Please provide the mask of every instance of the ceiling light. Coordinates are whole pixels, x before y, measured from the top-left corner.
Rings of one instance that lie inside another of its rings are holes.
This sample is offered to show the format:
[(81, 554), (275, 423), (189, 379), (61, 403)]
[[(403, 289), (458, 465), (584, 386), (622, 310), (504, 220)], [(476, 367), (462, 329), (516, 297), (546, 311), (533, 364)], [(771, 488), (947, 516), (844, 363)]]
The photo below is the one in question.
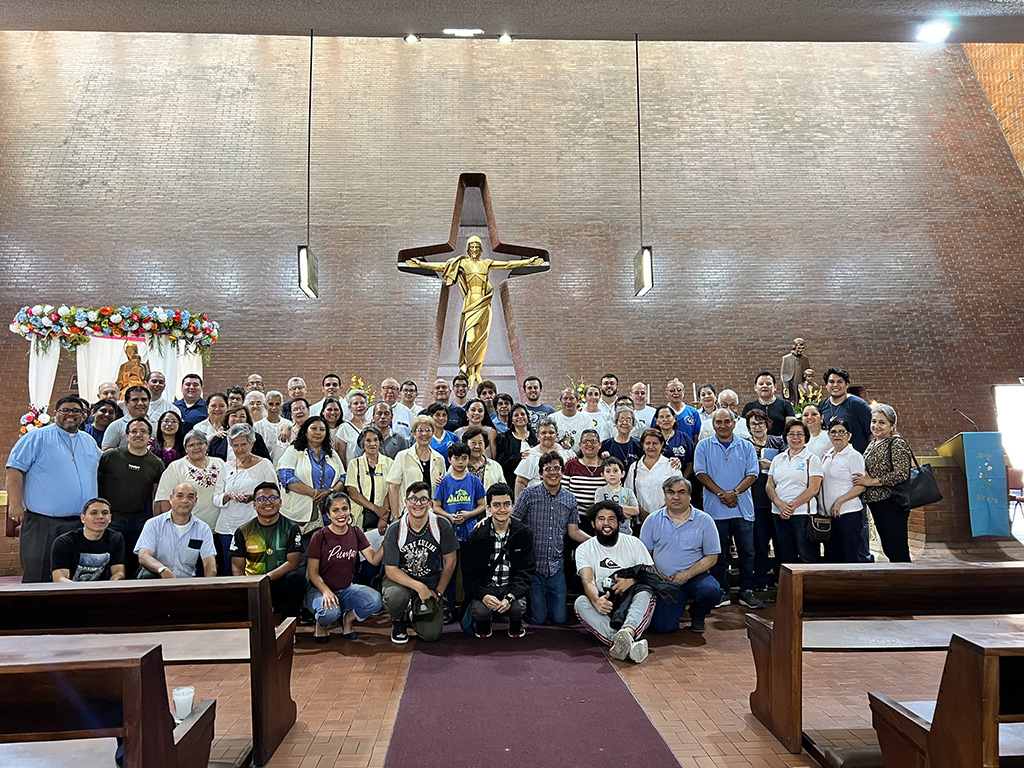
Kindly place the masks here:
[(420, 42), (421, 39), (419, 35), (414, 34), (410, 33), (410, 34), (406, 35), (404, 39), (405, 43), (415, 43)]
[(307, 245), (299, 245), (298, 251), (299, 287), (309, 298), (314, 299), (318, 298), (319, 294), (318, 289), (318, 261), (315, 255)]
[(639, 298), (647, 294), (653, 288), (653, 269), (652, 252), (651, 248), (644, 246), (638, 251), (634, 258), (634, 295)]
[(477, 28), (469, 29), (471, 28), (446, 28), (442, 30), (443, 34), (448, 35), (467, 38), (476, 36), (484, 33), (484, 30)]
[(944, 43), (951, 31), (951, 26), (948, 22), (941, 20), (938, 20), (926, 23), (921, 26), (916, 37), (916, 41), (934, 44)]
[(504, 33), (499, 36), (498, 41), (502, 43), (510, 43), (514, 41), (511, 35), (507, 33)]

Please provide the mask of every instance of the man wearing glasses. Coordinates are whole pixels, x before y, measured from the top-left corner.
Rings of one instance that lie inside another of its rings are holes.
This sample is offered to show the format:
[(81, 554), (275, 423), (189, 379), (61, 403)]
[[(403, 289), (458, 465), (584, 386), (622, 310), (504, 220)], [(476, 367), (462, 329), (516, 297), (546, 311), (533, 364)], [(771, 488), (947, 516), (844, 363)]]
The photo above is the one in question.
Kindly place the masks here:
[(246, 394), (255, 390), (258, 391), (263, 392), (264, 388), (264, 383), (261, 375), (255, 373), (248, 375), (245, 387)]
[(257, 516), (234, 531), (230, 547), (232, 574), (236, 576), (269, 575), (273, 611), (286, 617), (298, 615), (299, 607), (305, 591), (305, 578), (298, 572), (303, 550), (299, 525), (280, 515), (282, 503), (279, 487), (275, 483), (261, 482), (253, 491), (253, 506)]
[(530, 622), (535, 625), (543, 624), (549, 618), (555, 624), (564, 624), (568, 617), (566, 580), (564, 571), (563, 548), (565, 535), (580, 543), (590, 540), (590, 536), (580, 530), (578, 505), (573, 494), (561, 487), (564, 464), (562, 456), (555, 450), (542, 455), (538, 461), (541, 477), (540, 484), (526, 488), (516, 497), (513, 516), (524, 523), (533, 532), (536, 562), (536, 570), (530, 589)]
[(6, 466), (6, 487), (8, 494), (8, 514), (15, 523), (21, 523), (20, 538), (20, 556), (24, 582), (51, 582), (50, 555), (53, 542), (59, 535), (80, 528), (80, 513), (86, 502), (98, 495), (97, 472), (101, 451), (89, 434), (79, 431), (85, 420), (87, 404), (77, 397), (69, 396), (58, 400), (52, 424), (29, 432), (19, 439), (10, 453)]
[[(126, 447), (118, 447), (105, 451), (99, 462), (100, 494), (109, 501), (112, 514), (111, 529), (120, 533), (124, 539), (126, 555), (125, 560), (126, 573), (133, 576), (138, 569), (138, 563), (134, 553), (135, 547), (145, 523), (152, 515), (153, 490), (164, 470), (163, 461), (154, 453), (149, 450), (152, 434), (150, 423), (146, 417), (129, 420), (125, 437), (128, 441)], [(128, 401), (133, 402), (133, 393), (128, 393)]]
[(383, 541), (385, 574), (382, 587), (384, 605), (392, 620), (392, 642), (396, 644), (408, 643), (407, 618), (411, 612), (413, 627), (419, 639), (429, 642), (439, 640), (443, 629), (444, 592), (453, 578), (457, 562), (458, 542), (450, 522), (431, 511), (432, 489), (428, 483), (418, 481), (409, 485), (405, 496), (406, 513), (388, 527)]

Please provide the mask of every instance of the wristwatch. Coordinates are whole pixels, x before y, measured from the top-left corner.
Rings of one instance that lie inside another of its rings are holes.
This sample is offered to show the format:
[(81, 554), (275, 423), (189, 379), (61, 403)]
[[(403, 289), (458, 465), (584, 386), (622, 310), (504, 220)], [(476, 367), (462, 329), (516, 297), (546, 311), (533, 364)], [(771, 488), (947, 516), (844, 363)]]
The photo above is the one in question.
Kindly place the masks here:
[(513, 594), (509, 593), (504, 599), (506, 601), (511, 605), (513, 603), (517, 600), (516, 596)]

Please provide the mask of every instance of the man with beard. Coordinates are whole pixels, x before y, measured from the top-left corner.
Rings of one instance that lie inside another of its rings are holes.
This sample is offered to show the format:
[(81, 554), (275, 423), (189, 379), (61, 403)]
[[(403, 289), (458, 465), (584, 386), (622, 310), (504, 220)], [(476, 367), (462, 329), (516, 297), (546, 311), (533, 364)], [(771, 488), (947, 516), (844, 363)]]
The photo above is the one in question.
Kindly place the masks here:
[(614, 406), (616, 399), (618, 387), (618, 377), (613, 373), (605, 373), (600, 380), (601, 399), (599, 403), (599, 408), (611, 418), (614, 414)]
[[(616, 572), (632, 567), (653, 565), (651, 554), (640, 540), (632, 536), (620, 534), (620, 528), (625, 521), (625, 515), (620, 505), (611, 501), (600, 501), (591, 506), (587, 513), (595, 531), (595, 537), (581, 544), (576, 551), (576, 564), (585, 594), (576, 599), (575, 611), (580, 621), (605, 645), (610, 646), (609, 655), (618, 660), (629, 658), (638, 664), (648, 657), (647, 641), (639, 638), (651, 620), (656, 600), (652, 592), (632, 589), (638, 584), (636, 579), (618, 577)], [(611, 623), (611, 613), (622, 601), (629, 601), (622, 627), (616, 630)]]

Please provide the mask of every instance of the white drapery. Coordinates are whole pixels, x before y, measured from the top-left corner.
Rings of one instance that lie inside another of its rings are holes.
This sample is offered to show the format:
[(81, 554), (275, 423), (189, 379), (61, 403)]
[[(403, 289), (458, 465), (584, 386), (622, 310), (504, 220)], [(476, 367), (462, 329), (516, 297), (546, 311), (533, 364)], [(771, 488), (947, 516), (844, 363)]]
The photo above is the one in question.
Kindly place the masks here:
[(57, 340), (51, 339), (48, 348), (45, 352), (40, 348), (38, 339), (32, 339), (29, 361), (28, 383), (30, 404), (40, 410), (48, 408), (54, 387), (59, 359), (60, 345)]
[(79, 386), (78, 392), (80, 396), (91, 402), (96, 402), (99, 386), (103, 382), (112, 381), (116, 382), (120, 366), (127, 361), (125, 346), (128, 342), (134, 343), (143, 363), (148, 362), (150, 355), (146, 339), (142, 337), (114, 337), (93, 335), (88, 343), (78, 346), (75, 351)]

